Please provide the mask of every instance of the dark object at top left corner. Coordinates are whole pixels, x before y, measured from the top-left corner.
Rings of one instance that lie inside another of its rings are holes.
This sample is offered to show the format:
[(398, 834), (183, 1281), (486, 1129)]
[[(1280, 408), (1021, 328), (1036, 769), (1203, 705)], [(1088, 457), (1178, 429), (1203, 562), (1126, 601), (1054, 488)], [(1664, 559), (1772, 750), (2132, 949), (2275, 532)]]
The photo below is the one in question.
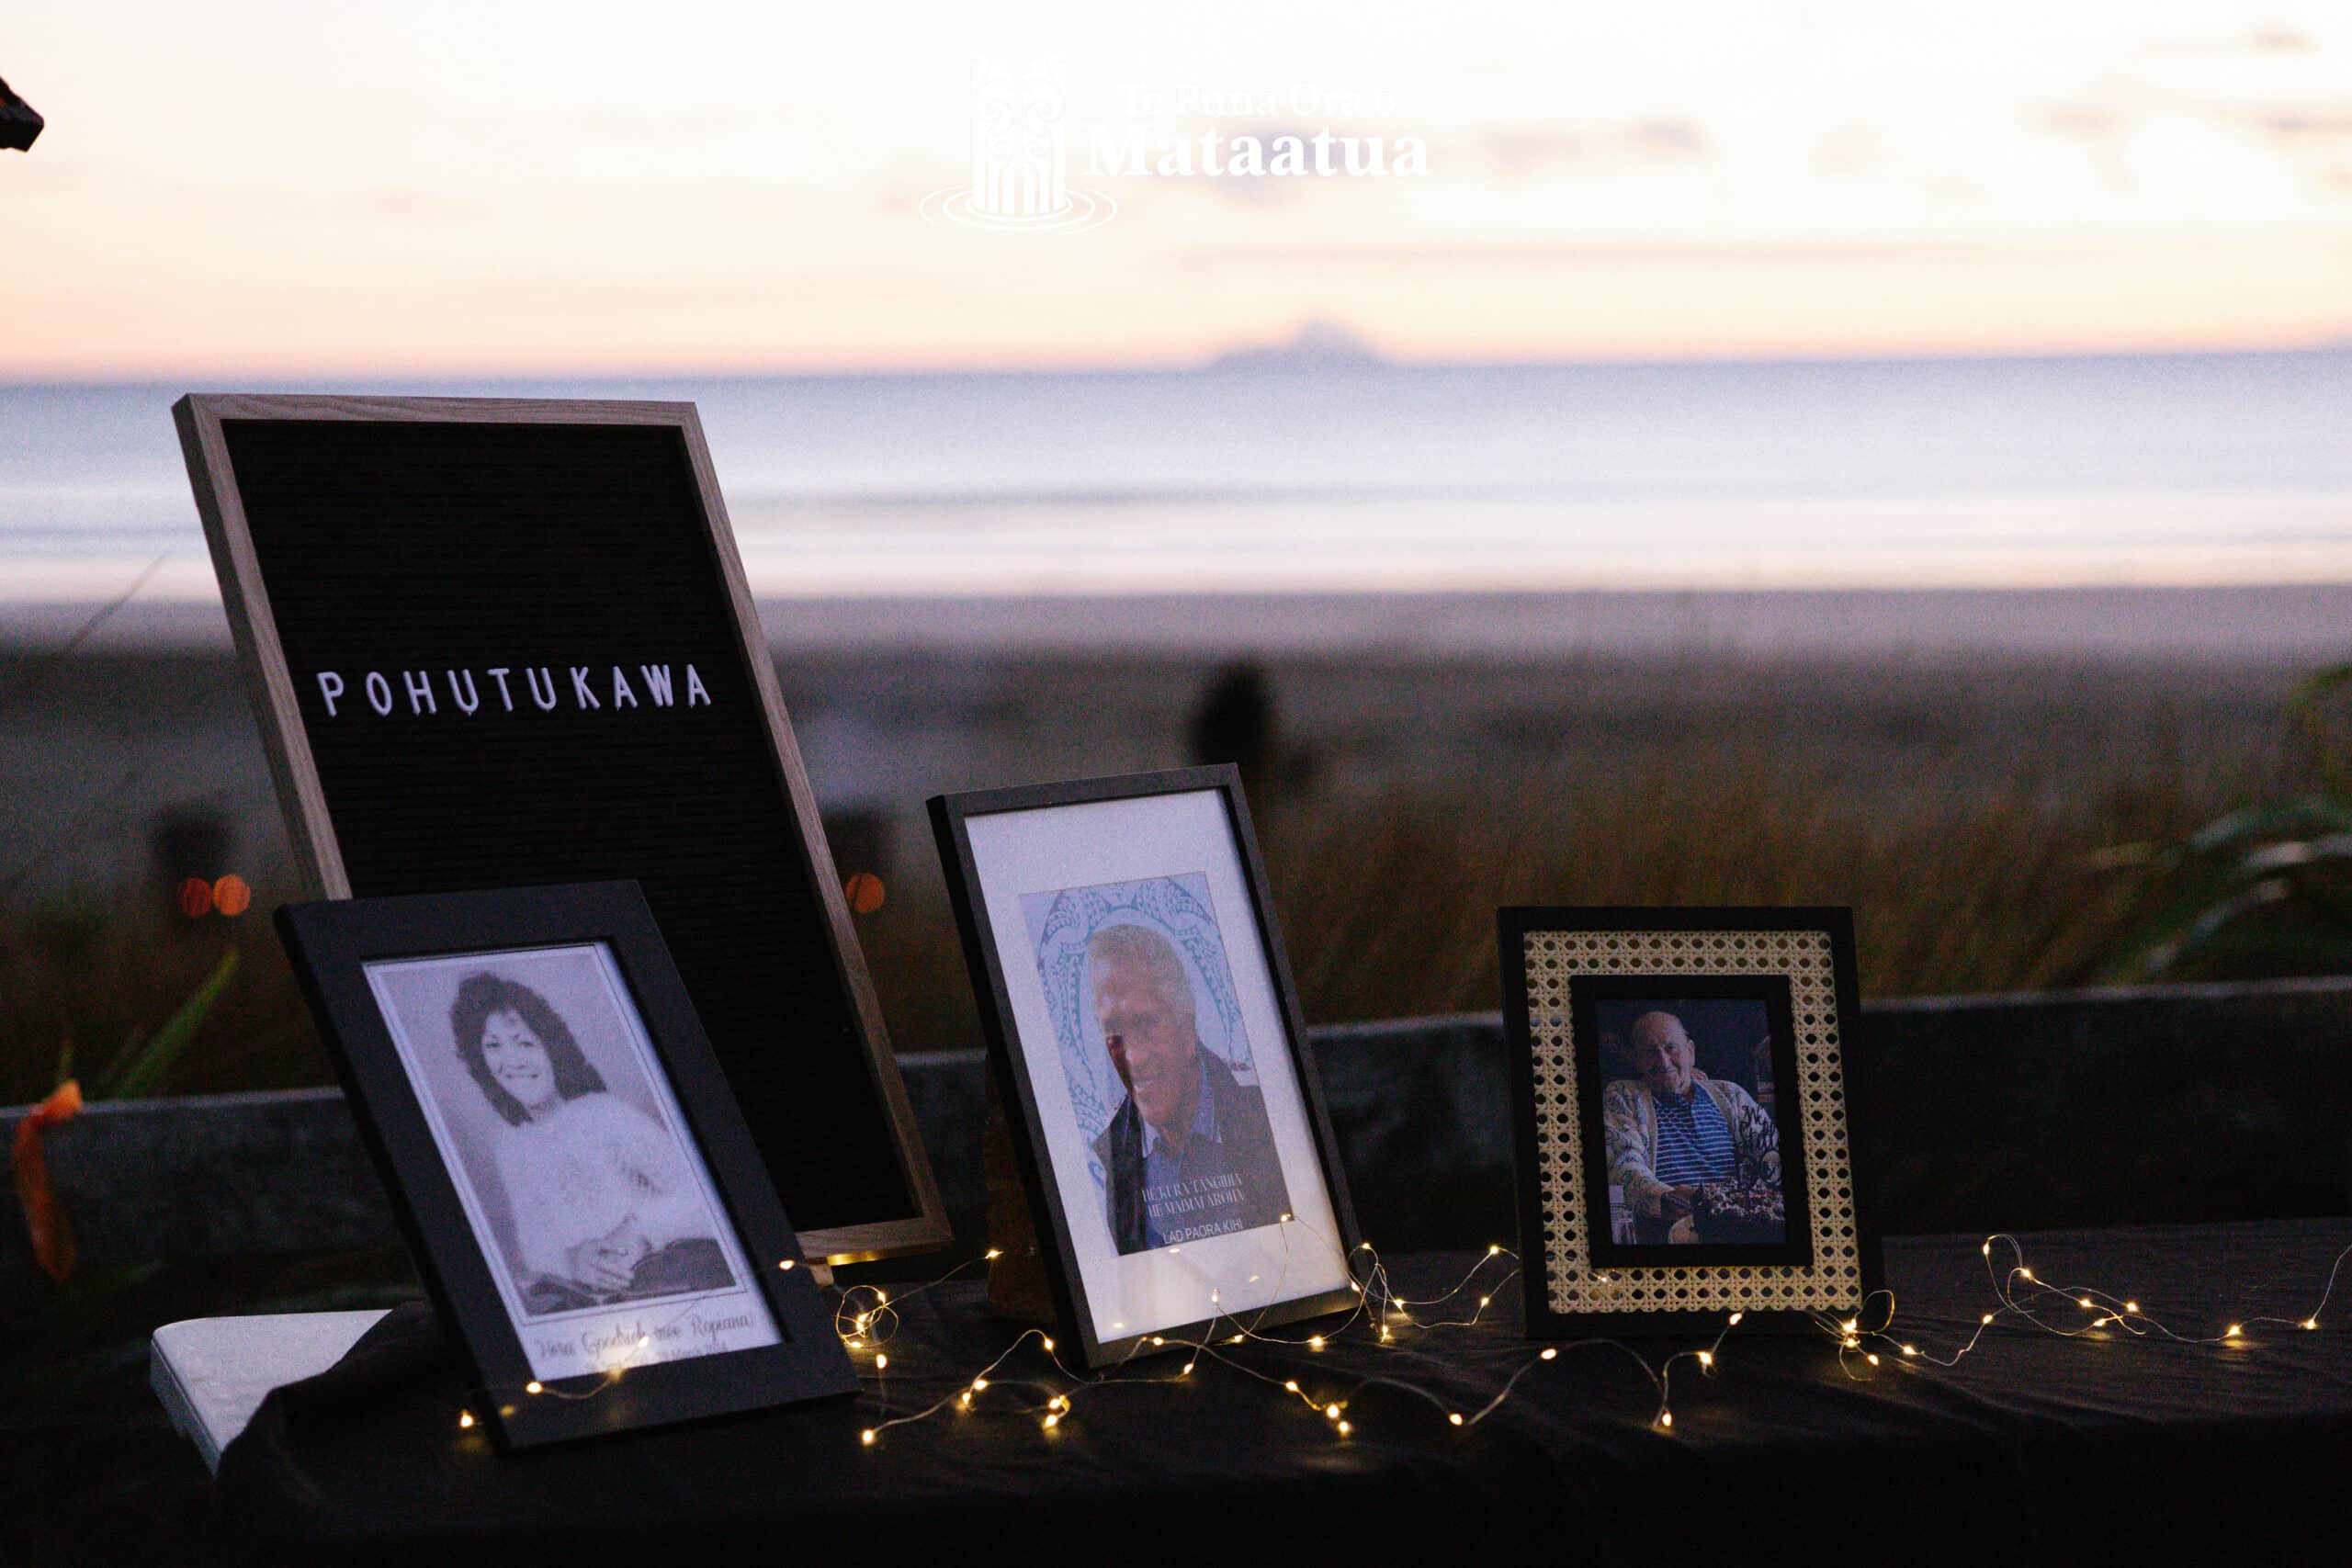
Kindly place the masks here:
[(44, 127), (43, 118), (22, 98), (9, 89), (5, 80), (0, 80), (0, 149), (28, 150)]

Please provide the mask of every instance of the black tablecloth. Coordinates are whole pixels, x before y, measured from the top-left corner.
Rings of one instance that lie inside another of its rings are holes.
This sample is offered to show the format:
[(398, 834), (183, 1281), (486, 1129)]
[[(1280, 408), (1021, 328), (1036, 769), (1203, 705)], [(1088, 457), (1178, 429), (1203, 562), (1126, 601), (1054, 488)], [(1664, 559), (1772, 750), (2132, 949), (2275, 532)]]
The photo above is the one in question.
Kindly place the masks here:
[[(859, 1431), (952, 1393), (1011, 1340), (1012, 1329), (984, 1315), (978, 1284), (953, 1283), (907, 1304), (888, 1368), (857, 1398), (506, 1456), (454, 1425), (464, 1390), (429, 1314), (398, 1311), (326, 1374), (276, 1392), (221, 1460), (217, 1497), (223, 1533), (255, 1554), (301, 1560), (368, 1554), (405, 1562), (672, 1561), (714, 1549), (893, 1554), (942, 1542), (1087, 1562), (1415, 1561), (1655, 1562), (1670, 1551), (1867, 1562), (2056, 1551), (2150, 1562), (2191, 1546), (2340, 1562), (2352, 1548), (2352, 1269), (2319, 1332), (2261, 1325), (2237, 1347), (2189, 1347), (2116, 1334), (2063, 1341), (2005, 1324), (1951, 1371), (1889, 1358), (1854, 1382), (1826, 1339), (1731, 1336), (1712, 1378), (1678, 1372), (1671, 1432), (1656, 1427), (1653, 1387), (1622, 1354), (1582, 1349), (1539, 1365), (1491, 1417), (1459, 1428), (1417, 1395), (1362, 1382), (1384, 1374), (1424, 1384), (1453, 1410), (1476, 1410), (1541, 1348), (1519, 1337), (1516, 1292), (1498, 1292), (1482, 1327), (1433, 1334), (1408, 1355), (1360, 1343), (1229, 1351), (1252, 1368), (1347, 1403), (1352, 1435), (1264, 1384), (1208, 1360), (1180, 1384), (1080, 1389), (1070, 1418), (1051, 1433), (1038, 1420), (1052, 1370), (1028, 1349), (1003, 1367), (976, 1412), (895, 1428), (866, 1448)], [(2310, 1314), (2352, 1220), (2055, 1234), (2027, 1239), (2038, 1275), (2113, 1290), (2184, 1331), (2215, 1333), (2232, 1320)], [(1963, 1340), (1995, 1303), (1975, 1237), (1890, 1241), (1886, 1262), (1904, 1337), (1939, 1353)], [(1391, 1262), (1404, 1294), (1442, 1289), (1476, 1260), (1468, 1254)], [(1130, 1374), (1172, 1378), (1181, 1361), (1156, 1358)], [(1653, 1362), (1675, 1343), (1643, 1343)]]

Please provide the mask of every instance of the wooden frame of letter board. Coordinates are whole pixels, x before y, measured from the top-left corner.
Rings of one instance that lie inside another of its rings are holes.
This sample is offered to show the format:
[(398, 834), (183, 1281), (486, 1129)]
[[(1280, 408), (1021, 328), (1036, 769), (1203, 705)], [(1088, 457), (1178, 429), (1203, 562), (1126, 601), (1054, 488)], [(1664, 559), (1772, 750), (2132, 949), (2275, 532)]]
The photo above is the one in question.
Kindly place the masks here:
[[(1219, 765), (936, 796), (928, 803), (949, 892), (976, 990), (992, 1071), (1004, 1105), (1021, 1189), (1062, 1330), (1079, 1344), (1082, 1364), (1094, 1371), (1201, 1341), (1224, 1317), (1158, 1328), (1107, 1341), (1097, 1337), (1073, 1243), (1070, 1221), (1062, 1207), (1036, 1092), (1018, 1037), (1015, 1015), (971, 844), (967, 823), (976, 818), (1062, 807), (1203, 792), (1219, 794), (1251, 907), (1249, 931), (1261, 945), (1317, 1161), (1340, 1234), (1336, 1241), (1351, 1269), (1361, 1239), (1305, 1021), (1301, 1012), (1237, 768)], [(1346, 1310), (1360, 1303), (1357, 1291), (1342, 1287), (1274, 1303), (1242, 1314), (1254, 1327), (1273, 1327)], [(992, 1217), (1000, 1209), (1000, 1193), (989, 1192)], [(1019, 1272), (1023, 1258), (1000, 1259)]]
[[(231, 626), (302, 879), (313, 896), (344, 899), (353, 896), (273, 616), (223, 430), (224, 421), (327, 421), (659, 426), (676, 431), (698, 497), (712, 558), (732, 611), (738, 644), (763, 714), (774, 761), (790, 803), (806, 868), (823, 908), (836, 977), (845, 996), (916, 1213), (803, 1232), (798, 1239), (813, 1257), (839, 1264), (937, 1248), (952, 1238), (947, 1215), (887, 1033), (743, 571), (695, 404), (683, 402), (195, 393), (178, 400), (173, 411)], [(822, 1121), (823, 1107), (813, 1106), (809, 1120)]]
[[(630, 882), (283, 905), (275, 919), (429, 1293), (473, 1373), (465, 1408), (505, 1446), (520, 1448), (854, 1393), (858, 1379), (809, 1270), (792, 1267), (803, 1255), (639, 888)], [(698, 1150), (751, 1277), (781, 1337), (777, 1344), (559, 1378), (533, 1395), (533, 1371), (447, 1166), (366, 972), (376, 962), (497, 954), (503, 950), (599, 945), (613, 958), (686, 1124), (678, 1132)]]

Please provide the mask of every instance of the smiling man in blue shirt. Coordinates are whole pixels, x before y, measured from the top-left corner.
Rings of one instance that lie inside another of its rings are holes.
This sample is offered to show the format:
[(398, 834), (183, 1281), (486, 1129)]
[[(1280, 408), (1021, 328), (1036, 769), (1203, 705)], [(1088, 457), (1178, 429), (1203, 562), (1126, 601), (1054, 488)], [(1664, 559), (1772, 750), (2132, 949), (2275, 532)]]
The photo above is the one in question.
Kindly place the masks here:
[(1182, 961), (1167, 937), (1147, 926), (1121, 923), (1096, 931), (1088, 944), (1095, 1015), (1125, 1094), (1094, 1148), (1106, 1174), (1105, 1213), (1118, 1252), (1127, 1254), (1275, 1224), (1287, 1210), (1288, 1199), (1261, 1089), (1241, 1082), (1232, 1067), (1199, 1042), (1193, 997)]

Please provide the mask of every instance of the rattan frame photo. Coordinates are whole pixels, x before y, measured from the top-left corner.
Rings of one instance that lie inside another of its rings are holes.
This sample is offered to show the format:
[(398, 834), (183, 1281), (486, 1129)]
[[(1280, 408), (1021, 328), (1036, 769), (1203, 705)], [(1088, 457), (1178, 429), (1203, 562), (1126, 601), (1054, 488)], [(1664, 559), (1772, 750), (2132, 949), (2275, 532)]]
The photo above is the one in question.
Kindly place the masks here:
[(1850, 910), (1826, 907), (1510, 907), (1498, 911), (1505, 1029), (1511, 1062), (1516, 1181), (1526, 1326), (1532, 1338), (1572, 1338), (1598, 1333), (1712, 1333), (1738, 1312), (1744, 1332), (1812, 1330), (1826, 1316), (1850, 1316), (1882, 1283), (1876, 1235), (1853, 1167), (1849, 1122), (1856, 1070), (1851, 1041), (1859, 1007)]
[(1026, 1216), (1060, 1330), (1083, 1364), (1097, 1370), (1241, 1327), (1266, 1328), (1351, 1309), (1361, 1301), (1350, 1265), (1360, 1237), (1237, 770), (1226, 765), (934, 797), (931, 814), (979, 1008), (1021, 1190), (1003, 1195)]
[(621, 882), (285, 905), (275, 921), (427, 1292), (470, 1378), (462, 1425), (485, 1428), (503, 1447), (520, 1448), (854, 1393), (857, 1376), (640, 888)]

